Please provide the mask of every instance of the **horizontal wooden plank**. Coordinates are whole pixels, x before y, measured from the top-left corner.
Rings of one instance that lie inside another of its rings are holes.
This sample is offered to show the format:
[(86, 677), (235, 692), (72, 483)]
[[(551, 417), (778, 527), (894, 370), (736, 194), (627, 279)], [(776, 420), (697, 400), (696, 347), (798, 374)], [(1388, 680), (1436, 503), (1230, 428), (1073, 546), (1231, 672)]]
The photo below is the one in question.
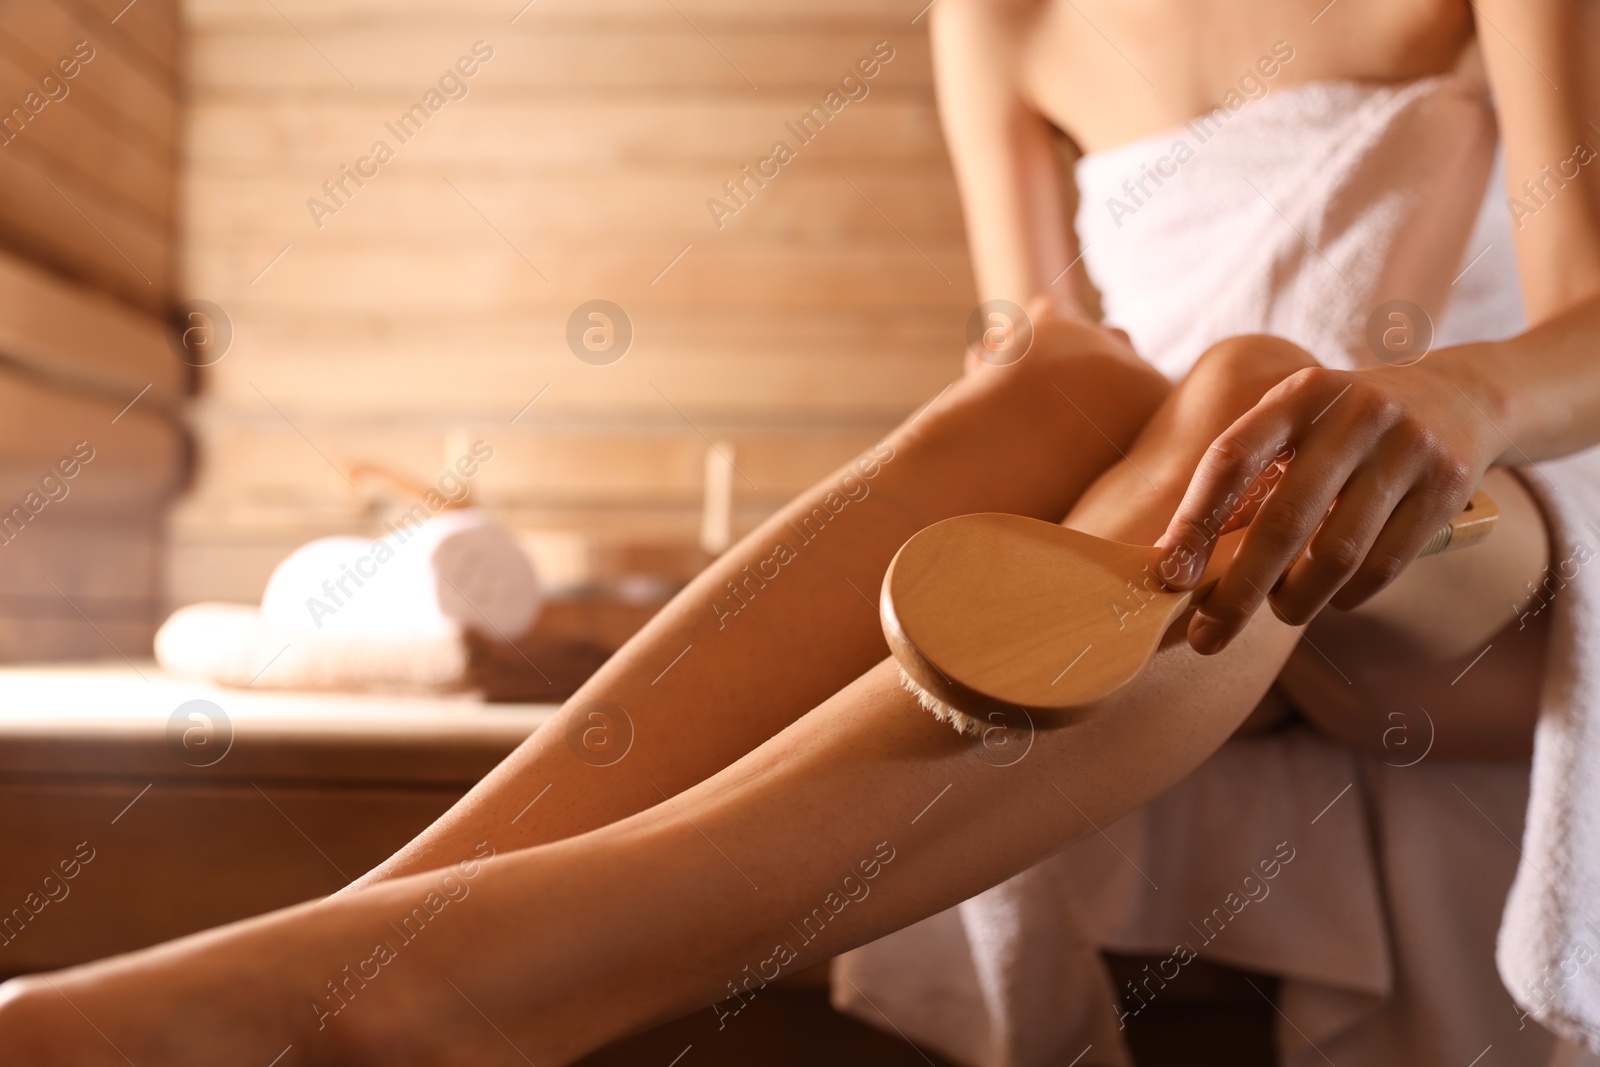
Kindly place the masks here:
[[(148, 655), (155, 627), (160, 622), (162, 512), (152, 504), (139, 510), (95, 514), (78, 506), (82, 501), (71, 496), (52, 503), (27, 526), (0, 546), (0, 656), (11, 662), (126, 655), (132, 657)], [(8, 485), (1, 499), (15, 499)]]
[(21, 58), (4, 31), (0, 28), (0, 105), (6, 125), (2, 135), (5, 152), (36, 150), (58, 167), (72, 172), (80, 182), (99, 189), (102, 194), (151, 219), (169, 221), (173, 216), (177, 180), (173, 150), (152, 145), (148, 138), (128, 137), (126, 127), (113, 115), (91, 106), (77, 90), (86, 80), (86, 74), (56, 84), (68, 90), (65, 97), (47, 102), (36, 115), (26, 108), (14, 110), (30, 93), (46, 100), (38, 91), (42, 68), (34, 68), (31, 59)]
[(96, 188), (83, 184), (73, 174), (53, 168), (48, 161), (18, 144), (0, 151), (0, 202), (23, 206), (21, 210), (0, 212), (0, 248), (42, 265), (63, 276), (107, 292), (137, 308), (164, 313), (171, 298), (175, 251), (169, 228), (152, 224), (104, 199)]
[(36, 0), (7, 15), (6, 33), (29, 48), (41, 75), (60, 57), (71, 53), (75, 43), (88, 40), (96, 53), (73, 81), (73, 91), (84, 95), (83, 105), (100, 108), (130, 133), (145, 136), (157, 147), (168, 150), (178, 141), (177, 82), (146, 62), (142, 55), (132, 54), (122, 34), (100, 32), (109, 25), (94, 9), (55, 0)]
[[(169, 471), (165, 482), (157, 481), (161, 472), (132, 467), (126, 462), (130, 457), (120, 449), (95, 447), (95, 459), (66, 485), (67, 495), (61, 496), (60, 480), (52, 473), (59, 460), (72, 454), (71, 445), (53, 455), (33, 459), (9, 459), (0, 466), (0, 520), (11, 518), (4, 537), (0, 537), (0, 552), (26, 539), (54, 537), (53, 531), (64, 522), (117, 522), (132, 509), (140, 511), (171, 502), (179, 486), (179, 479)], [(21, 506), (31, 512), (37, 507), (19, 536), (16, 532), (21, 517), (13, 510)], [(57, 494), (55, 501), (48, 498), (50, 491)]]
[[(540, 0), (534, 5), (518, 0), (463, 0), (450, 6), (459, 15), (480, 19), (486, 31), (513, 26), (577, 23), (587, 25), (648, 20), (659, 24), (686, 17), (699, 25), (868, 25), (903, 28), (906, 35), (922, 32), (927, 24), (918, 17), (924, 8), (922, 0), (683, 0), (675, 4), (681, 16), (649, 0)], [(316, 0), (283, 0), (275, 5), (285, 17), (301, 27), (318, 27), (343, 23), (435, 17), (439, 8), (438, 0), (347, 0), (338, 4), (320, 3)], [(251, 0), (185, 0), (185, 20), (193, 26), (260, 25), (274, 18)]]
[(0, 358), (26, 366), (37, 373), (100, 392), (125, 402), (149, 386), (143, 402), (155, 405), (175, 405), (185, 387), (186, 370), (170, 349), (165, 322), (153, 315), (134, 311), (98, 292), (59, 279), (34, 266), (0, 252)]
[(75, 512), (71, 495), (51, 505), (20, 534), (0, 544), (0, 614), (79, 621), (78, 609), (94, 618), (149, 619), (159, 592), (162, 510), (153, 503), (141, 509), (91, 516)]
[(32, 522), (110, 510), (155, 506), (178, 489), (185, 473), (185, 439), (176, 422), (152, 408), (133, 404), (133, 392), (124, 400), (110, 400), (46, 384), (14, 372), (0, 373), (0, 494), (0, 512), (9, 513), (31, 491), (47, 496), (51, 488), (38, 484), (64, 460), (88, 458), (68, 482), (66, 496), (39, 509)]
[[(259, 600), (266, 574), (293, 549), (317, 537), (337, 535), (383, 536), (382, 522), (401, 513), (399, 503), (389, 500), (375, 510), (368, 501), (330, 494), (292, 504), (192, 495), (180, 498), (168, 515), (168, 553), (223, 551), (245, 555), (227, 557), (229, 567), (236, 558), (265, 563), (258, 582), (249, 586), (241, 597), (208, 597), (214, 599)], [(701, 517), (701, 505), (667, 504), (644, 501), (624, 504), (494, 505), (491, 512), (515, 531), (531, 555), (572, 553), (593, 545), (673, 545), (698, 542)], [(734, 509), (735, 529), (746, 528), (775, 511), (774, 503), (740, 501)], [(164, 579), (171, 584), (175, 572), (169, 568)]]
[(180, 36), (180, 0), (138, 0), (134, 3), (124, 0), (64, 0), (68, 4), (83, 13), (81, 18), (102, 36), (119, 37), (127, 42), (130, 53), (155, 69), (157, 75), (176, 80), (179, 68)]
[[(259, 603), (273, 569), (298, 547), (318, 537), (365, 532), (352, 516), (321, 522), (318, 517), (299, 514), (297, 524), (287, 529), (273, 529), (255, 521), (244, 527), (230, 521), (231, 514), (187, 504), (174, 511), (174, 527), (165, 548), (163, 603), (168, 609), (201, 602)], [(286, 517), (280, 511), (276, 517), (281, 525)]]
[(127, 656), (134, 658), (150, 655), (154, 636), (160, 620), (154, 607), (141, 618), (131, 618), (122, 607), (110, 614), (99, 605), (85, 604), (85, 611), (94, 624), (80, 616), (41, 617), (33, 613), (13, 614), (0, 613), (0, 663), (17, 663)]
[(866, 339), (820, 352), (807, 344), (770, 342), (760, 347), (724, 347), (685, 339), (671, 344), (644, 340), (622, 361), (610, 367), (593, 367), (572, 356), (559, 336), (540, 338), (536, 345), (486, 350), (458, 342), (447, 349), (430, 348), (410, 339), (349, 352), (319, 339), (301, 347), (272, 350), (266, 360), (249, 358), (255, 346), (217, 365), (208, 375), (209, 396), (234, 411), (272, 414), (263, 397), (292, 398), (296, 412), (319, 417), (413, 416), (431, 423), (450, 418), (509, 419), (537, 395), (532, 419), (591, 417), (610, 419), (657, 416), (664, 410), (662, 393), (696, 418), (817, 420), (902, 418), (959, 375), (962, 349), (958, 333), (940, 345), (892, 344)]
[[(571, 308), (554, 307), (526, 312), (507, 310), (484, 316), (439, 316), (426, 309), (386, 308), (375, 314), (355, 314), (344, 311), (299, 315), (275, 313), (271, 300), (256, 299), (257, 286), (250, 297), (229, 305), (228, 312), (239, 325), (236, 352), (263, 353), (270, 359), (287, 350), (316, 350), (335, 360), (342, 353), (423, 350), (463, 358), (473, 351), (509, 348), (526, 351), (563, 336)], [(691, 309), (669, 307), (633, 317), (636, 342), (723, 347), (768, 347), (788, 344), (818, 352), (841, 347), (871, 353), (875, 346), (942, 346), (963, 329), (969, 309), (800, 309), (791, 311), (726, 308), (711, 316)]]
[(738, 166), (766, 155), (775, 141), (784, 140), (797, 155), (790, 167), (812, 160), (942, 162), (946, 158), (933, 103), (927, 93), (881, 87), (859, 105), (848, 105), (807, 142), (786, 128), (820, 104), (821, 94), (778, 91), (731, 99), (725, 94), (687, 94), (672, 99), (648, 90), (629, 96), (528, 101), (489, 94), (485, 85), (471, 97), (440, 110), (404, 140), (388, 129), (419, 97), (384, 93), (363, 94), (357, 103), (318, 96), (303, 100), (290, 97), (266, 104), (197, 99), (191, 108), (188, 165), (211, 173), (288, 173), (327, 180), (337, 177), (339, 164), (355, 165), (381, 139), (396, 155), (384, 169), (421, 165), (459, 175), (488, 164), (560, 171), (575, 167), (640, 167), (688, 161)]
[[(719, 33), (709, 42), (681, 19), (649, 31), (630, 26), (604, 31), (525, 24), (492, 36), (493, 58), (463, 82), (469, 95), (485, 84), (498, 94), (511, 90), (672, 90), (717, 88), (745, 94), (753, 83), (762, 91), (784, 88), (823, 92), (871, 54), (876, 39), (859, 31), (777, 28)], [(371, 25), (331, 27), (318, 34), (313, 46), (286, 24), (240, 31), (201, 31), (192, 41), (191, 88), (203, 95), (319, 90), (337, 94), (348, 88), (339, 77), (340, 71), (366, 93), (377, 90), (416, 94), (432, 85), (481, 37), (482, 25), (441, 12), (426, 22), (381, 21)], [(868, 97), (880, 83), (928, 86), (932, 74), (925, 39), (899, 43), (888, 65), (874, 63), (875, 77), (864, 80)]]
[(358, 424), (348, 419), (274, 418), (200, 418), (199, 432), (206, 457), (193, 491), (196, 501), (252, 501), (291, 507), (320, 500), (366, 503), (368, 491), (347, 481), (347, 473), (358, 464), (383, 467), (425, 484), (436, 483), (462, 450), (461, 441), (485, 440), (496, 452), (471, 481), (473, 499), (487, 506), (570, 505), (699, 505), (709, 439), (731, 454), (739, 473), (733, 493), (738, 500), (783, 501), (882, 438), (893, 423), (853, 428), (728, 426), (706, 421), (692, 425), (663, 398), (658, 422), (614, 426), (522, 424), (440, 426), (434, 430), (386, 421)]
[[(546, 386), (551, 387), (525, 415), (535, 421), (552, 417), (608, 421), (651, 416), (664, 411), (653, 381), (692, 417), (722, 419), (901, 417), (959, 373), (967, 310), (959, 307), (926, 311), (819, 312), (806, 309), (765, 313), (734, 309), (705, 316), (671, 309), (635, 316), (635, 347), (608, 367), (584, 364), (565, 346), (566, 313), (433, 317), (425, 315), (353, 316), (336, 313), (312, 317), (277, 315), (258, 303), (232, 307), (238, 339), (230, 356), (206, 371), (207, 393), (218, 414), (271, 411), (263, 398), (289, 405), (290, 415), (409, 415), (424, 424), (464, 417), (489, 423), (513, 417)], [(783, 385), (769, 386), (767, 375), (775, 375)]]
[(962, 308), (963, 315), (976, 301), (964, 244), (928, 241), (916, 246), (890, 236), (877, 247), (844, 250), (733, 247), (705, 241), (682, 254), (684, 243), (661, 243), (656, 251), (601, 246), (554, 255), (529, 248), (520, 255), (489, 232), (474, 250), (411, 252), (388, 245), (356, 251), (312, 240), (297, 244), (258, 283), (251, 283), (276, 252), (267, 247), (194, 249), (188, 263), (188, 287), (226, 306), (236, 297), (271, 302), (275, 311), (361, 314), (426, 310), (438, 314), (488, 314), (554, 308), (566, 310), (603, 293), (637, 317), (652, 309), (787, 309)]
[(524, 250), (530, 260), (538, 248), (599, 242), (635, 245), (673, 238), (736, 243), (752, 238), (796, 245), (854, 246), (900, 239), (877, 212), (883, 210), (906, 237), (951, 242), (965, 241), (954, 182), (944, 168), (839, 168), (815, 166), (767, 183), (735, 214), (716, 213), (708, 202), (730, 203), (723, 188), (739, 171), (690, 170), (683, 173), (607, 173), (495, 178), (430, 176), (408, 173), (361, 191), (363, 196), (316, 231), (305, 202), (316, 190), (298, 179), (193, 177), (188, 184), (186, 217), (190, 240), (207, 245), (251, 245), (276, 250), (297, 237), (317, 237), (317, 243), (391, 242), (398, 246), (501, 246), (502, 250)]
[[(852, 243), (864, 234), (872, 241), (892, 233), (877, 212), (881, 208), (907, 236), (963, 240), (958, 194), (947, 166), (817, 165), (782, 173), (762, 186), (745, 178), (748, 205), (729, 200), (724, 184), (744, 176), (738, 167), (655, 168), (649, 171), (586, 168), (574, 173), (428, 174), (417, 168), (374, 180), (318, 232), (305, 201), (323, 195), (319, 185), (294, 176), (222, 175), (206, 170), (188, 175), (184, 197), (188, 239), (203, 244), (228, 244), (240, 241), (287, 242), (295, 235), (451, 243), (498, 233), (521, 249), (536, 248), (555, 240), (641, 241), (663, 234), (734, 240), (755, 235), (795, 243)], [(707, 203), (713, 199), (740, 210), (730, 215), (714, 213)]]

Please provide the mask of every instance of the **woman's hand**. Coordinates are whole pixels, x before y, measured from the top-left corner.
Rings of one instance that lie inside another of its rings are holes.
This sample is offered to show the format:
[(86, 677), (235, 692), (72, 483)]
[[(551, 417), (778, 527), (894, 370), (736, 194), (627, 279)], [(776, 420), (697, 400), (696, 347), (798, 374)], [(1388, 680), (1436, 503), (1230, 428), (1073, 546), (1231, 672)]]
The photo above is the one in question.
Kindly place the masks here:
[(1349, 610), (1382, 589), (1406, 567), (1438, 529), (1456, 515), (1505, 444), (1485, 413), (1496, 409), (1492, 392), (1472, 372), (1463, 350), (1444, 350), (1415, 365), (1366, 368), (1351, 372), (1315, 367), (1299, 371), (1276, 387), (1210, 446), (1158, 547), (1163, 549), (1160, 575), (1172, 589), (1190, 588), (1198, 581), (1220, 532), (1250, 523), (1235, 560), (1192, 619), (1187, 636), (1196, 652), (1210, 655), (1226, 647), (1265, 600), (1291, 625), (1304, 625), (1328, 604)]

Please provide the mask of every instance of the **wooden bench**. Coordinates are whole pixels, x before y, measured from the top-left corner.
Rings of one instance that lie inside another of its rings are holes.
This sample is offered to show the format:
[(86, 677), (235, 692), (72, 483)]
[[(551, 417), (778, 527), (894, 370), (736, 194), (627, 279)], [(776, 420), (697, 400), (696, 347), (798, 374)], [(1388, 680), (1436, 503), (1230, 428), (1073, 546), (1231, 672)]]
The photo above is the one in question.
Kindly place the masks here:
[[(299, 694), (228, 690), (166, 676), (151, 662), (0, 668), (0, 871), (0, 977), (60, 967), (129, 950), (336, 891), (422, 830), (555, 711), (552, 705), (480, 703), (471, 699)], [(903, 1041), (832, 1012), (826, 1002), (826, 969), (816, 967), (771, 997), (732, 1034), (721, 1034), (709, 1009), (603, 1049), (586, 1062), (592, 1067), (640, 1063), (665, 1064), (688, 1044), (698, 1045), (695, 1066), (765, 1062), (918, 1067), (931, 1061)], [(223, 710), (203, 744), (183, 745), (182, 731), (206, 726), (185, 716), (171, 727), (173, 713), (191, 700), (208, 700)]]
[[(309, 695), (226, 690), (164, 676), (152, 663), (0, 668), (0, 881), (0, 975), (57, 967), (128, 950), (337, 890), (422, 830), (554, 711), (549, 705), (484, 705), (471, 700)], [(168, 731), (173, 712), (190, 700), (209, 700), (222, 709), (207, 752), (193, 733), (189, 750), (181, 745), (182, 731), (205, 729), (191, 719)], [(58, 866), (81, 848), (94, 854), (68, 883), (60, 881)]]

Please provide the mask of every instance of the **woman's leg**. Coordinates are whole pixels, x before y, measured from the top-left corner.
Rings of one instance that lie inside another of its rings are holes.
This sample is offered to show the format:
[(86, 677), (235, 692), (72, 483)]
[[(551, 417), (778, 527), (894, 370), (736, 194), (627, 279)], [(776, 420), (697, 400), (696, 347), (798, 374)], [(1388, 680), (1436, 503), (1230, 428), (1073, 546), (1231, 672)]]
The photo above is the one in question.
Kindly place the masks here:
[(504, 850), (550, 841), (597, 827), (658, 803), (727, 765), (842, 688), (887, 654), (877, 617), (877, 595), (889, 560), (907, 537), (936, 520), (971, 512), (996, 510), (1058, 520), (1092, 481), (1119, 458), (1171, 386), (1107, 331), (1041, 315), (1032, 349), (1018, 363), (1002, 367), (976, 363), (934, 403), (890, 434), (882, 444), (803, 494), (708, 567), (574, 695), (559, 713), (423, 834), (354, 886), (463, 859), (485, 838)]
[[(763, 983), (955, 903), (1144, 802), (1180, 778), (1220, 745), (1266, 689), (1295, 639), (1295, 631), (1264, 615), (1225, 654), (1208, 660), (1192, 655), (1177, 629), (1138, 681), (1099, 705), (1089, 721), (1063, 728), (1021, 726), (977, 739), (963, 738), (925, 714), (898, 685), (893, 661), (884, 661), (737, 762), (663, 803), (599, 830), (477, 864), (410, 875), (126, 957), (7, 987), (11, 1002), (0, 1006), (0, 1056), (41, 1063), (121, 1063), (109, 1046), (162, 1063), (266, 1062), (292, 1044), (282, 1067), (300, 1063), (564, 1062), (625, 1030), (698, 1003), (757, 994)], [(1127, 539), (1151, 536), (1168, 518), (1198, 457), (1219, 429), (1281, 376), (1231, 361), (1225, 352), (1207, 357), (1118, 466), (1098, 481), (1071, 519), (1092, 533)], [(486, 837), (504, 851), (498, 825)]]

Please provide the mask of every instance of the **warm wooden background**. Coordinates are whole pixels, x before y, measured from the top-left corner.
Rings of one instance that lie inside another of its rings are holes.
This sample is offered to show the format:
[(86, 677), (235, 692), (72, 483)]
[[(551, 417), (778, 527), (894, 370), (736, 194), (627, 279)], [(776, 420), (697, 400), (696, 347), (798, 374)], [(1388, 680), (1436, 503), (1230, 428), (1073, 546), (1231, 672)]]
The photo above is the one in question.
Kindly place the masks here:
[(0, 148), (0, 516), (23, 504), (44, 474), (80, 440), (95, 449), (95, 459), (67, 484), (68, 495), (30, 517), (20, 533), (0, 544), (0, 660), (145, 652), (160, 612), (158, 571), (161, 516), (182, 478), (184, 443), (177, 416), (186, 371), (167, 348), (162, 317), (174, 296), (177, 161), (181, 104), (178, 0), (12, 0), (0, 4), (0, 117), (8, 117), (79, 42), (88, 41), (96, 53), (66, 85), (66, 98), (48, 103)]
[[(385, 504), (339, 472), (368, 461), (432, 482), (467, 440), (488, 439), (497, 453), (476, 481), (477, 499), (516, 522), (552, 579), (566, 584), (644, 570), (680, 577), (704, 558), (696, 554), (708, 439), (733, 446), (736, 532), (878, 436), (957, 374), (965, 319), (974, 301), (956, 199), (934, 108), (922, 0), (537, 0), (518, 16), (521, 0), (185, 0), (188, 79), (181, 291), (226, 307), (237, 329), (233, 350), (206, 374), (196, 417), (201, 459), (197, 487), (172, 520), (168, 586), (174, 601), (257, 598), (272, 564), (307, 537), (377, 529)], [(863, 101), (852, 103), (719, 233), (705, 202), (785, 131), (880, 39), (897, 51)], [(380, 137), (396, 145), (385, 128), (480, 38), (495, 47), (494, 59), (319, 232), (305, 202)], [(564, 323), (576, 304), (598, 296), (630, 312), (637, 340), (619, 364), (590, 367), (565, 348)]]
[(96, 54), (67, 85), (66, 98), (48, 104), (13, 142), (0, 147), (0, 237), (10, 251), (149, 311), (163, 312), (171, 296), (175, 250), (172, 238), (176, 149), (180, 134), (178, 21), (177, 0), (140, 0), (119, 17), (128, 0), (9, 0), (0, 7), (0, 108), (7, 115), (79, 41), (88, 41)]

